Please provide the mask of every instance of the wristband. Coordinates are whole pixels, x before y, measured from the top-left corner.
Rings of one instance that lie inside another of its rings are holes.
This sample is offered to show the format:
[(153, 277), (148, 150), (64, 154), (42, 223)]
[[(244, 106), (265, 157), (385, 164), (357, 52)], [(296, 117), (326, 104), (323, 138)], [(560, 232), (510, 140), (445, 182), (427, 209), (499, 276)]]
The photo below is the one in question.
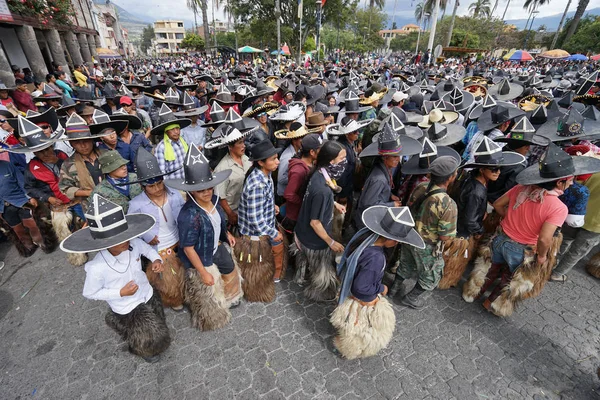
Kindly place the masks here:
[(330, 245), (329, 243), (329, 247), (331, 247), (335, 242), (334, 238), (333, 240), (332, 238)]

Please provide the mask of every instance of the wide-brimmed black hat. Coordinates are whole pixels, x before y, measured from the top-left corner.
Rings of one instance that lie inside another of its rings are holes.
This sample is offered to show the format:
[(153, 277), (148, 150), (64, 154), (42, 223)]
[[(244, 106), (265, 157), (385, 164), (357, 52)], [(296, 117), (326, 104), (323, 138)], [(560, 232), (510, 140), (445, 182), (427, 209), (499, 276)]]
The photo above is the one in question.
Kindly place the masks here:
[(92, 134), (89, 127), (83, 118), (76, 113), (73, 113), (66, 122), (65, 127), (65, 131), (66, 135), (61, 136), (58, 140), (69, 141), (78, 140), (95, 139), (110, 135), (111, 133), (110, 131), (102, 130)]
[(407, 136), (416, 140), (420, 139), (423, 135), (423, 131), (419, 128), (415, 126), (405, 125), (398, 116), (399, 115), (392, 111), (389, 116), (383, 119), (381, 123), (389, 123), (393, 131), (398, 134)]
[(434, 123), (428, 128), (423, 130), (426, 135), (435, 145), (440, 146), (449, 146), (454, 144), (458, 142), (463, 139), (466, 133), (466, 129), (462, 126), (454, 124), (449, 124), (443, 125), (438, 123)]
[(62, 100), (63, 96), (59, 94), (51, 87), (48, 84), (44, 83), (42, 95), (38, 96), (34, 98), (33, 99), (34, 102), (45, 102), (51, 100)]
[(464, 114), (473, 103), (474, 101), (474, 95), (468, 91), (462, 90), (458, 88), (454, 88), (451, 92), (443, 96), (442, 100), (451, 104), (452, 104), (457, 112)]
[(544, 124), (550, 119), (562, 116), (564, 113), (560, 109), (556, 102), (557, 101), (552, 100), (547, 106), (542, 104), (532, 111), (527, 112), (527, 116), (534, 127), (537, 129)]
[(224, 121), (226, 114), (225, 110), (221, 106), (218, 102), (214, 102), (211, 107), (211, 109), (209, 113), (210, 121), (203, 124), (202, 127), (215, 127), (219, 125)]
[(94, 123), (89, 125), (89, 128), (92, 135), (96, 135), (103, 131), (107, 129), (113, 129), (118, 134), (122, 132), (128, 125), (128, 120), (111, 120), (110, 116), (106, 113), (98, 109), (95, 109), (93, 114), (92, 119)]
[(495, 128), (508, 121), (510, 121), (521, 115), (525, 115), (525, 112), (515, 107), (508, 107), (503, 104), (497, 104), (497, 105), (484, 111), (478, 120), (478, 129), (484, 132)]
[(66, 114), (66, 111), (77, 106), (76, 100), (70, 97), (64, 96), (63, 95), (63, 99), (61, 105), (62, 106), (55, 110), (57, 114), (63, 116)]
[(229, 89), (225, 84), (221, 83), (218, 89), (216, 94), (214, 98), (209, 99), (209, 104), (214, 104), (212, 103), (217, 102), (223, 105), (230, 105), (242, 103), (240, 101), (236, 101), (234, 96)]
[[(18, 133), (25, 143), (23, 146), (13, 147), (6, 149), (8, 152), (19, 153), (38, 152), (54, 145), (57, 140), (65, 132), (62, 128), (55, 130), (54, 127), (50, 137), (47, 137), (40, 126), (36, 125), (34, 122), (19, 115), (17, 118)], [(55, 119), (56, 118), (56, 114), (53, 108), (51, 108), (43, 114), (53, 114)], [(51, 119), (51, 115), (46, 115), (46, 119)], [(47, 121), (38, 121), (41, 122), (46, 122), (52, 127), (51, 123)]]
[(557, 180), (569, 177), (600, 172), (600, 160), (594, 157), (580, 156), (571, 156), (554, 143), (550, 143), (545, 152), (540, 159), (538, 165), (534, 165), (527, 168), (518, 174), (516, 179), (517, 183), (524, 185), (533, 185)]
[[(427, 100), (423, 102), (422, 108), (425, 114), (427, 114), (432, 111), (431, 110), (435, 109), (439, 109), (443, 111), (456, 111), (455, 106), (450, 103), (446, 101), (441, 100), (433, 101)], [(416, 121), (419, 122), (421, 121)]]
[(359, 98), (354, 91), (349, 91), (344, 101), (344, 108), (345, 114), (361, 113), (369, 110), (373, 108), (372, 106), (361, 106), (359, 102)]
[(582, 137), (595, 135), (600, 133), (600, 125), (597, 120), (590, 119), (586, 119), (580, 112), (573, 108), (571, 108), (567, 113), (562, 116), (553, 118), (538, 128), (537, 133), (545, 137), (554, 142), (569, 140)]
[(408, 207), (398, 207), (372, 206), (365, 210), (362, 215), (362, 220), (366, 227), (373, 232), (388, 239), (403, 243), (419, 248), (424, 249), (425, 245), (424, 241), (414, 228), (415, 223)]
[(308, 86), (304, 87), (304, 92), (306, 96), (306, 103), (307, 105), (311, 105), (313, 104), (324, 97), (326, 93), (326, 91), (325, 87), (319, 84), (320, 85)]
[(424, 175), (429, 173), (430, 164), (439, 157), (446, 156), (450, 156), (456, 159), (457, 164), (459, 164), (461, 160), (460, 155), (452, 148), (444, 146), (437, 146), (427, 137), (423, 137), (421, 141), (423, 149), (420, 153), (413, 156), (405, 163), (401, 166), (402, 173), (408, 175)]
[(519, 164), (525, 162), (525, 157), (518, 153), (507, 151), (503, 151), (499, 144), (494, 142), (485, 135), (483, 139), (473, 153), (473, 161), (462, 166), (465, 168), (490, 167), (499, 167)]
[(212, 173), (208, 160), (205, 156), (194, 144), (190, 144), (185, 158), (183, 167), (184, 173), (184, 180), (178, 179), (167, 179), (164, 181), (166, 185), (174, 189), (191, 192), (192, 191), (199, 191), (215, 187), (228, 178), (232, 171), (231, 169), (222, 171), (216, 173)]
[(181, 105), (183, 108), (182, 110), (174, 113), (175, 116), (178, 117), (187, 118), (193, 116), (199, 116), (205, 113), (208, 109), (208, 104), (200, 107), (195, 107), (195, 103), (191, 97), (187, 92), (184, 92), (183, 101)]
[(130, 113), (125, 112), (123, 108), (115, 111), (110, 115), (110, 119), (114, 121), (128, 121), (128, 126), (127, 126), (129, 130), (136, 130), (142, 128), (142, 122), (140, 118), (136, 115), (128, 114)]
[(256, 119), (245, 117), (240, 116), (233, 107), (230, 107), (221, 123), (229, 125), (243, 132), (251, 131), (260, 127), (260, 123)]
[(577, 89), (575, 93), (575, 95), (580, 96), (587, 94), (590, 89), (598, 82), (599, 76), (600, 71), (596, 71), (592, 73), (591, 73), (583, 78), (583, 81)]
[(411, 125), (415, 125), (423, 120), (423, 116), (415, 112), (407, 112), (399, 107), (392, 107), (391, 109), (392, 113), (396, 115), (400, 120), (404, 124)]
[(524, 90), (523, 86), (518, 84), (509, 82), (509, 79), (503, 78), (500, 82), (488, 89), (488, 93), (492, 96), (499, 100), (508, 101), (512, 100), (518, 97), (522, 94)]
[(276, 149), (273, 145), (271, 141), (266, 139), (257, 143), (251, 147), (249, 160), (254, 162), (255, 161), (259, 161), (264, 160), (280, 152), (280, 150)]
[(548, 138), (536, 134), (536, 130), (527, 117), (528, 116), (521, 116), (516, 119), (515, 124), (507, 136), (495, 139), (496, 142), (507, 143), (510, 149), (515, 149), (523, 146), (530, 145), (546, 146), (551, 142)]
[(420, 153), (423, 150), (421, 144), (415, 139), (408, 136), (400, 135), (393, 130), (391, 124), (386, 122), (381, 124), (381, 131), (373, 137), (373, 142), (369, 145), (360, 153), (359, 157), (384, 156), (388, 155), (397, 156), (406, 156)]
[(178, 124), (182, 130), (184, 128), (191, 124), (191, 120), (186, 118), (177, 118), (172, 111), (166, 104), (162, 104), (161, 108), (159, 111), (159, 124), (152, 129), (151, 132), (152, 135), (164, 135), (164, 129), (170, 125), (174, 124)]
[(87, 227), (79, 230), (74, 233), (61, 242), (60, 249), (68, 253), (85, 253), (103, 250), (123, 243), (140, 236), (150, 230), (154, 225), (156, 221), (153, 217), (147, 214), (133, 214), (125, 215), (122, 207), (104, 198), (98, 194), (94, 194), (90, 207), (85, 215), (88, 225)]
[(136, 155), (134, 163), (135, 167), (135, 171), (138, 179), (134, 181), (130, 181), (124, 184), (117, 184), (117, 186), (124, 186), (148, 181), (168, 175), (180, 169), (181, 167), (166, 172), (162, 172), (159, 166), (158, 161), (155, 155), (147, 151), (144, 147), (140, 147)]

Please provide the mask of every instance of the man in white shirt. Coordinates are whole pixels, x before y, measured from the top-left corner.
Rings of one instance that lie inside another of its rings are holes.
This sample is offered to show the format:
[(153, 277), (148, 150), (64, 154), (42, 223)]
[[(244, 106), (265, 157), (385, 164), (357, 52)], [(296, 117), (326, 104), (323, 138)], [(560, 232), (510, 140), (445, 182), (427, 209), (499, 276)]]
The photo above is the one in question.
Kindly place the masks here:
[(80, 230), (65, 239), (61, 244), (61, 250), (71, 253), (83, 253), (98, 251), (95, 257), (85, 265), (86, 277), (83, 292), (83, 296), (89, 299), (106, 301), (110, 308), (105, 317), (107, 325), (119, 333), (128, 344), (130, 352), (140, 356), (150, 363), (159, 362), (159, 355), (169, 347), (171, 341), (159, 295), (154, 291), (142, 269), (141, 262), (142, 255), (153, 262), (147, 267), (158, 273), (162, 273), (163, 267), (161, 257), (152, 247), (136, 237), (142, 235), (153, 227), (155, 222), (154, 218), (145, 214), (133, 214), (125, 216), (121, 207), (95, 194), (87, 215), (88, 227)]

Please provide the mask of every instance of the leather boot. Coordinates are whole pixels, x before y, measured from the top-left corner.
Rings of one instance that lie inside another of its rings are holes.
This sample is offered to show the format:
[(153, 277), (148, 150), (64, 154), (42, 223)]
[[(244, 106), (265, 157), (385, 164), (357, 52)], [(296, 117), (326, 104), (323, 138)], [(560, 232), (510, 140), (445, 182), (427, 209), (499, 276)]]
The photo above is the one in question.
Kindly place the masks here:
[(22, 245), (24, 246), (28, 254), (25, 256), (30, 256), (36, 251), (37, 247), (33, 242), (31, 236), (25, 227), (22, 223), (15, 226), (11, 227), (14, 232), (17, 236)]
[(29, 233), (34, 243), (40, 247), (45, 250), (44, 244), (44, 240), (38, 226), (33, 218), (29, 218), (21, 220), (23, 224), (29, 231)]
[(490, 304), (493, 303), (496, 298), (499, 297), (505, 287), (509, 285), (512, 279), (512, 273), (507, 265), (503, 264), (500, 273), (500, 282), (489, 295), (486, 301), (488, 301)]
[(394, 297), (400, 293), (400, 297), (404, 297), (404, 279), (401, 278), (397, 276), (393, 283), (388, 292), (388, 297), (392, 298), (393, 297)]
[(506, 264), (492, 263), (490, 268), (486, 276), (484, 283), (475, 299), (476, 300), (480, 298), (490, 287), (496, 280), (499, 277), (503, 267)]
[(284, 251), (285, 251), (283, 242), (275, 246), (272, 246), (272, 252), (274, 260), (275, 271), (274, 276), (274, 281), (279, 282), (281, 278), (281, 273), (283, 269), (283, 265)]
[(423, 296), (426, 290), (421, 287), (419, 283), (417, 283), (411, 292), (402, 298), (401, 303), (403, 305), (417, 310), (423, 308), (424, 302)]

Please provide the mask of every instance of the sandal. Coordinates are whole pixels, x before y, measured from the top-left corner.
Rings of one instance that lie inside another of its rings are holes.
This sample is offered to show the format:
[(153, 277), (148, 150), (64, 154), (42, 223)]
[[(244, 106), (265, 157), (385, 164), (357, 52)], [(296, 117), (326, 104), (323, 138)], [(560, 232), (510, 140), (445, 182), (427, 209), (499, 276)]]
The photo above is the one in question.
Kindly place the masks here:
[(563, 283), (567, 281), (567, 275), (563, 274), (557, 275), (552, 274), (550, 278), (551, 281), (557, 282), (561, 282)]

